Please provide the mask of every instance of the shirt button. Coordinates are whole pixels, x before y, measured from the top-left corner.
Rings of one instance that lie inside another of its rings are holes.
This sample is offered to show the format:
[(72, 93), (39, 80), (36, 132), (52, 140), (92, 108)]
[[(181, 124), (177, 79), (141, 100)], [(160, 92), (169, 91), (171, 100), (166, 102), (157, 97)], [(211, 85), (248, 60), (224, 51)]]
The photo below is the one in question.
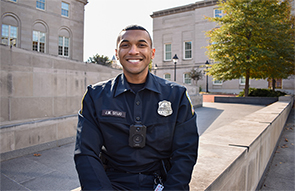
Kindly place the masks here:
[(140, 105), (140, 101), (138, 101), (137, 100), (136, 105)]
[(136, 117), (136, 120), (139, 121), (140, 119), (140, 117)]

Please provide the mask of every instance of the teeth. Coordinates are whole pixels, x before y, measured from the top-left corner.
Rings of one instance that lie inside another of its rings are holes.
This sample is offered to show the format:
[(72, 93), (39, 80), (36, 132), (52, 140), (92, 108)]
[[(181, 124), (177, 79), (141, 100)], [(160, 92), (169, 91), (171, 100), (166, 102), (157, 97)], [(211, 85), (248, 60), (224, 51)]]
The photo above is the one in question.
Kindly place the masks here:
[(139, 60), (128, 60), (128, 61), (133, 63), (141, 61)]

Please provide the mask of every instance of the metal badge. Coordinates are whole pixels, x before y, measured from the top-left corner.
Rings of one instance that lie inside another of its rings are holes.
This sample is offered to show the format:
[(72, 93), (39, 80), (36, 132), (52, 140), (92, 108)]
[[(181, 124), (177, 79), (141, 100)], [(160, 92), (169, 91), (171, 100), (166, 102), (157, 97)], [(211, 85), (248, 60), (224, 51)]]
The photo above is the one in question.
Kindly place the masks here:
[(157, 104), (159, 105), (158, 110), (158, 114), (166, 117), (167, 116), (171, 115), (173, 112), (171, 105), (171, 102), (164, 100), (162, 101), (161, 101)]

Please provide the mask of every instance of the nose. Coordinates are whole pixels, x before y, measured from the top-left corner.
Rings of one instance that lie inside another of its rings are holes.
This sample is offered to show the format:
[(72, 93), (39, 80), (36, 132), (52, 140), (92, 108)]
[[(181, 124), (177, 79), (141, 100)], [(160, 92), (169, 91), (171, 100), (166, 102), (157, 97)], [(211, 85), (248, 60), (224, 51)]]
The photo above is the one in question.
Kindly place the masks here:
[(138, 47), (136, 45), (132, 45), (128, 53), (132, 55), (137, 54), (138, 54), (139, 50), (138, 52)]

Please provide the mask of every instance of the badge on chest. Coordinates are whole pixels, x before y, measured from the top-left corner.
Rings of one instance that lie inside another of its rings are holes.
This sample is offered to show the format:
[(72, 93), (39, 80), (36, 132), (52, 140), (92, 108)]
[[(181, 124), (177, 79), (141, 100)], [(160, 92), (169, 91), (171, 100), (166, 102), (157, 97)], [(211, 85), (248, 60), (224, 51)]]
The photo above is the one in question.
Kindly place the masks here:
[(158, 114), (166, 117), (167, 116), (171, 115), (173, 112), (171, 104), (171, 102), (164, 100), (162, 102), (161, 100), (158, 104)]

